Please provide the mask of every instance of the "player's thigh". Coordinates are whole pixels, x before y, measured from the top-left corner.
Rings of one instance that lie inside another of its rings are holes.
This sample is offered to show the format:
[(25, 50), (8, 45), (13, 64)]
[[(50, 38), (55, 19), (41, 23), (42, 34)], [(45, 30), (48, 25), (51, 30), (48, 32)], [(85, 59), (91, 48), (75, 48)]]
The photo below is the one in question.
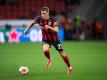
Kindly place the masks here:
[(46, 43), (44, 44), (43, 45), (43, 51), (48, 51), (50, 47), (50, 45)]
[(63, 48), (63, 47), (60, 41), (58, 40), (59, 41), (55, 41), (53, 44), (53, 45), (56, 49), (56, 50), (60, 52), (65, 50)]

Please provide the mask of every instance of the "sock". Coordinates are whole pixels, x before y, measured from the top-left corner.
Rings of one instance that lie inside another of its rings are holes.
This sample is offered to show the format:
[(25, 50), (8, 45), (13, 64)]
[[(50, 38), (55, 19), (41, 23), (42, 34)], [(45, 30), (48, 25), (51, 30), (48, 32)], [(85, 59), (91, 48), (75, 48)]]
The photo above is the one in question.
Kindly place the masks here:
[(63, 59), (69, 68), (71, 66), (69, 60), (69, 59), (67, 55), (61, 57), (63, 58)]
[(50, 59), (50, 52), (48, 51), (44, 51), (44, 55), (49, 59)]

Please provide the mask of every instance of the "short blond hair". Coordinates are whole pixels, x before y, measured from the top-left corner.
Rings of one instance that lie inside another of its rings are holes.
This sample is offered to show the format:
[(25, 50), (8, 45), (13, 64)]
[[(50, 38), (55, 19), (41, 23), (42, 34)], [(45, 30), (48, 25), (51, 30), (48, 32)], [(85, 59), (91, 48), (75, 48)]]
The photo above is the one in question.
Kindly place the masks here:
[(47, 7), (42, 7), (41, 11), (44, 11), (49, 12), (49, 8)]

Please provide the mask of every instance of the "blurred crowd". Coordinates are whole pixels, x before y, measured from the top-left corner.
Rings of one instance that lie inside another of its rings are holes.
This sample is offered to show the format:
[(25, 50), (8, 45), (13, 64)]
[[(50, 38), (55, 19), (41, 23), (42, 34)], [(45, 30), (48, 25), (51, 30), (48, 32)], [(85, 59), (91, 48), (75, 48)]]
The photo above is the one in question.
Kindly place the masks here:
[(80, 16), (78, 15), (74, 17), (74, 19), (69, 18), (67, 15), (63, 15), (59, 14), (61, 15), (56, 15), (57, 20), (59, 25), (59, 27), (64, 29), (65, 39), (66, 40), (93, 40), (91, 39), (98, 40), (104, 40), (105, 38), (104, 31), (104, 27), (105, 27), (103, 23), (103, 22), (100, 21), (97, 17), (93, 18), (93, 22), (89, 24), (86, 20), (82, 20)]
[(57, 14), (55, 16), (58, 22), (59, 26), (59, 27), (64, 29), (65, 40), (103, 40), (107, 37), (106, 36), (104, 33), (104, 27), (105, 27), (103, 22), (100, 20), (99, 19), (97, 16), (93, 17), (93, 21), (91, 23), (87, 22), (84, 18), (83, 20), (80, 15), (76, 15), (76, 13), (74, 13), (75, 9), (79, 7), (80, 4), (81, 6), (80, 0), (64, 0), (65, 6), (65, 10), (60, 12), (59, 14), (57, 11)]

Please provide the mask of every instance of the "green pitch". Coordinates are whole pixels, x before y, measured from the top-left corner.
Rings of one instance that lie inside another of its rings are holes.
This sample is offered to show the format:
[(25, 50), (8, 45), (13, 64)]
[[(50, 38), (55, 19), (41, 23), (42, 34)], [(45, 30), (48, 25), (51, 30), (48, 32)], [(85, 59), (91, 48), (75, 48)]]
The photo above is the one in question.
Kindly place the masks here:
[[(0, 80), (107, 80), (107, 42), (64, 42), (63, 44), (65, 51), (70, 58), (73, 66), (73, 72), (72, 76), (68, 76), (67, 71), (66, 65), (64, 63), (62, 59), (55, 49), (52, 47), (50, 50), (52, 56), (52, 60), (53, 59), (51, 68), (47, 70), (45, 67), (45, 64), (47, 60), (43, 54), (42, 49), (42, 45), (39, 43), (23, 43), (17, 44), (13, 43), (11, 44), (7, 43), (3, 44), (0, 44)], [(19, 74), (18, 70), (20, 66), (27, 66), (29, 69), (29, 74), (24, 76)]]

